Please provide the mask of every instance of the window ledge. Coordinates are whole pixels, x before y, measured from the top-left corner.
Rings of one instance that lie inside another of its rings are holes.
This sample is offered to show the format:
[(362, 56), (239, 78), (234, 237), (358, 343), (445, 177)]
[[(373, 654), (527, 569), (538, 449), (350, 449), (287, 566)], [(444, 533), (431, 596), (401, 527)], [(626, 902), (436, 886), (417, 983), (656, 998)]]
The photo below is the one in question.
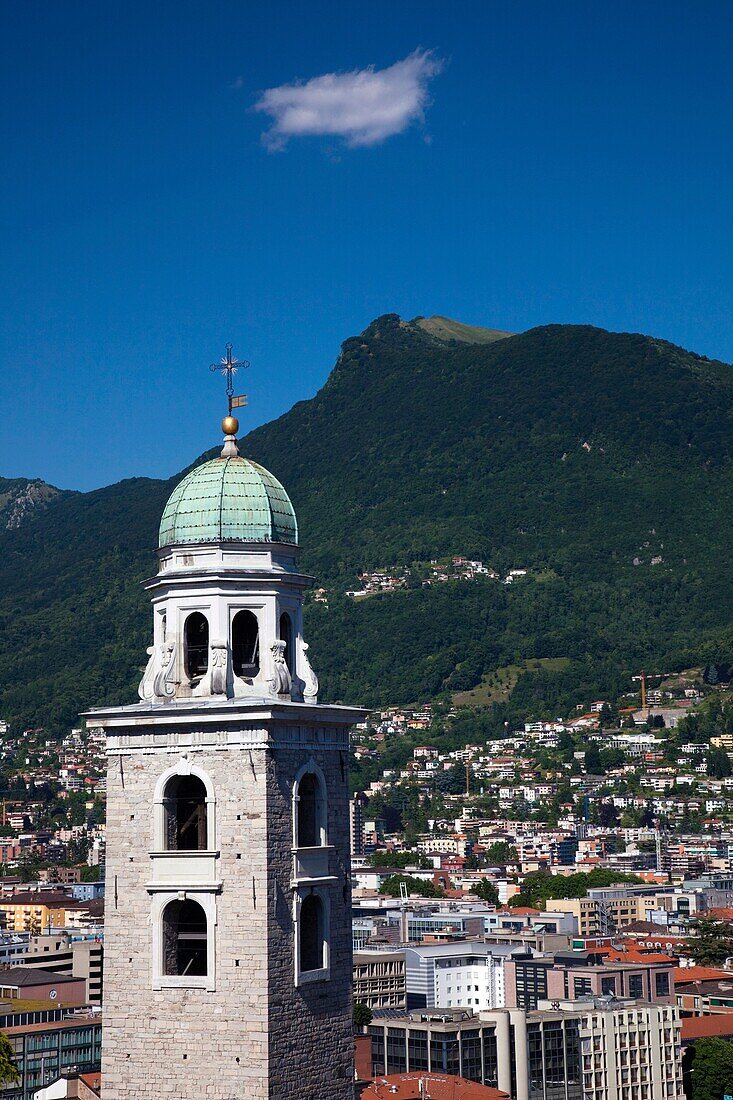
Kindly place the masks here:
[(326, 981), (330, 980), (330, 967), (325, 967), (317, 970), (307, 971), (299, 973), (296, 978), (296, 986), (322, 981)]
[(150, 893), (164, 892), (169, 893), (221, 893), (222, 885), (222, 880), (198, 881), (166, 879), (147, 882), (144, 888)]
[(292, 889), (296, 889), (300, 887), (319, 886), (323, 886), (339, 882), (338, 876), (332, 875), (322, 875), (320, 876), (307, 876), (293, 877), (290, 884)]
[(204, 976), (189, 976), (166, 975), (156, 977), (153, 981), (153, 989), (157, 990), (169, 988), (190, 989), (200, 989), (211, 992), (215, 991), (215, 984), (212, 977)]
[(292, 848), (293, 862), (293, 873), (290, 884), (294, 886), (301, 884), (322, 883), (337, 881), (336, 877), (329, 874), (330, 857), (335, 848), (329, 844), (324, 846)]
[(180, 859), (184, 860), (199, 857), (220, 858), (220, 850), (216, 849), (193, 849), (191, 850), (153, 850), (149, 851), (150, 858), (154, 860), (164, 858)]

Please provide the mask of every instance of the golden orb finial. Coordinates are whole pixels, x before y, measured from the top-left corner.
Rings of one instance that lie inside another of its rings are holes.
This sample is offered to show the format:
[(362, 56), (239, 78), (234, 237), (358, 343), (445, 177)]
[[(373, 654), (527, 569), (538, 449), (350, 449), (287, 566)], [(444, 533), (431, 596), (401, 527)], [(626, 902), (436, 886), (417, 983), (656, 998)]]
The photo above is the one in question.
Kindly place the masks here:
[(229, 415), (224, 417), (221, 423), (222, 430), (225, 435), (231, 435), (236, 436), (239, 429), (239, 422), (236, 417)]

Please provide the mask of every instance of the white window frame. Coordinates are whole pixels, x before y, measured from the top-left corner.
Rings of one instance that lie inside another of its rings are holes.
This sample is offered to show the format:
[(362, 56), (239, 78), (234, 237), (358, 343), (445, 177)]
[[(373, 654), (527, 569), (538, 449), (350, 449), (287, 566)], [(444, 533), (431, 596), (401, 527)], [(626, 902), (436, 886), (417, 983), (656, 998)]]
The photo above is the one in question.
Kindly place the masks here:
[(313, 773), (319, 781), (320, 794), (317, 800), (317, 827), (320, 838), (319, 844), (315, 847), (327, 847), (329, 843), (328, 838), (328, 796), (325, 775), (312, 756), (297, 772), (293, 783), (292, 796), (292, 824), (293, 848), (298, 849), (298, 816), (299, 792), (300, 783), (306, 774)]
[[(294, 983), (296, 987), (315, 982), (330, 980), (330, 940), (331, 932), (330, 909), (330, 897), (326, 891), (315, 886), (299, 887), (294, 895), (293, 906), (294, 946)], [(316, 895), (321, 900), (323, 916), (323, 966), (318, 969), (301, 971), (300, 962), (300, 918), (303, 901), (310, 895)]]
[[(215, 947), (217, 916), (215, 894), (209, 890), (196, 890), (195, 888), (182, 891), (161, 892), (155, 894), (152, 899), (151, 918), (153, 932), (152, 941), (152, 989), (157, 990), (168, 988), (196, 988), (214, 992), (216, 988), (215, 961), (216, 956)], [(205, 913), (207, 925), (207, 974), (203, 976), (189, 975), (166, 975), (164, 962), (165, 938), (163, 924), (163, 915), (166, 907), (172, 901), (194, 901), (200, 905)]]
[(189, 852), (180, 852), (166, 848), (165, 791), (169, 781), (173, 778), (183, 776), (193, 776), (201, 780), (206, 790), (207, 847), (204, 852), (213, 853), (216, 849), (216, 803), (213, 784), (207, 773), (184, 757), (160, 776), (156, 784), (153, 801), (153, 843), (152, 852), (159, 853), (174, 851), (177, 857), (183, 858), (187, 855), (193, 857), (201, 855), (201, 850), (193, 850)]

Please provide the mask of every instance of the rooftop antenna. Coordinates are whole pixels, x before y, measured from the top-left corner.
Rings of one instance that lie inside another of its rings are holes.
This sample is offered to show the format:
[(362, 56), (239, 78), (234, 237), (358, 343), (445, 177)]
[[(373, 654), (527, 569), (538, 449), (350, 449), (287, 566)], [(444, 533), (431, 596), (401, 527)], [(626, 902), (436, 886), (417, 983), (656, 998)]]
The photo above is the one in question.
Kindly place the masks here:
[(402, 879), (399, 884), (400, 894), (400, 932), (401, 942), (406, 943), (408, 939), (408, 894), (407, 883)]
[(227, 343), (225, 356), (217, 363), (212, 363), (209, 368), (212, 372), (219, 372), (226, 377), (226, 390), (228, 402), (228, 414), (222, 421), (222, 430), (225, 436), (224, 446), (221, 453), (222, 458), (235, 457), (239, 454), (236, 441), (236, 435), (239, 429), (239, 420), (232, 415), (233, 410), (247, 405), (247, 396), (243, 394), (239, 395), (234, 395), (234, 376), (239, 369), (247, 369), (250, 365), (249, 361), (236, 359), (232, 354), (232, 343)]

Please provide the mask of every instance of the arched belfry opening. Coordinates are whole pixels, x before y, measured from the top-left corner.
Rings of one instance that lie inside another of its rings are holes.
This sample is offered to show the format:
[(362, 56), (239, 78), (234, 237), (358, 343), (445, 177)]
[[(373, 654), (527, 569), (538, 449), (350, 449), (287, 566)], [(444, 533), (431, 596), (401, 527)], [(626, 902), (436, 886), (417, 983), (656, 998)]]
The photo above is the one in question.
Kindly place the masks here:
[(325, 825), (324, 816), (325, 798), (320, 779), (315, 772), (307, 771), (299, 781), (297, 789), (296, 814), (296, 842), (298, 848), (322, 846), (325, 842)]
[(164, 837), (166, 851), (207, 851), (207, 813), (206, 788), (201, 779), (194, 775), (175, 775), (166, 784), (163, 801), (164, 813)]
[(184, 651), (185, 671), (192, 685), (196, 686), (208, 671), (209, 657), (209, 626), (207, 618), (201, 612), (193, 612), (186, 618), (184, 626)]
[(234, 675), (248, 680), (258, 676), (260, 669), (259, 627), (257, 618), (253, 612), (244, 609), (237, 612), (232, 622), (232, 658)]
[(283, 612), (280, 617), (279, 626), (279, 635), (281, 640), (286, 643), (284, 655), (287, 667), (292, 677), (295, 673), (294, 648), (294, 635), (292, 621), (288, 612)]
[(320, 970), (324, 967), (325, 923), (324, 905), (321, 898), (316, 894), (309, 894), (303, 899), (300, 910), (299, 929), (300, 940), (299, 949), (300, 972)]
[(208, 934), (206, 913), (198, 902), (187, 899), (171, 901), (163, 910), (163, 947), (164, 975), (169, 976), (207, 976), (207, 940)]

